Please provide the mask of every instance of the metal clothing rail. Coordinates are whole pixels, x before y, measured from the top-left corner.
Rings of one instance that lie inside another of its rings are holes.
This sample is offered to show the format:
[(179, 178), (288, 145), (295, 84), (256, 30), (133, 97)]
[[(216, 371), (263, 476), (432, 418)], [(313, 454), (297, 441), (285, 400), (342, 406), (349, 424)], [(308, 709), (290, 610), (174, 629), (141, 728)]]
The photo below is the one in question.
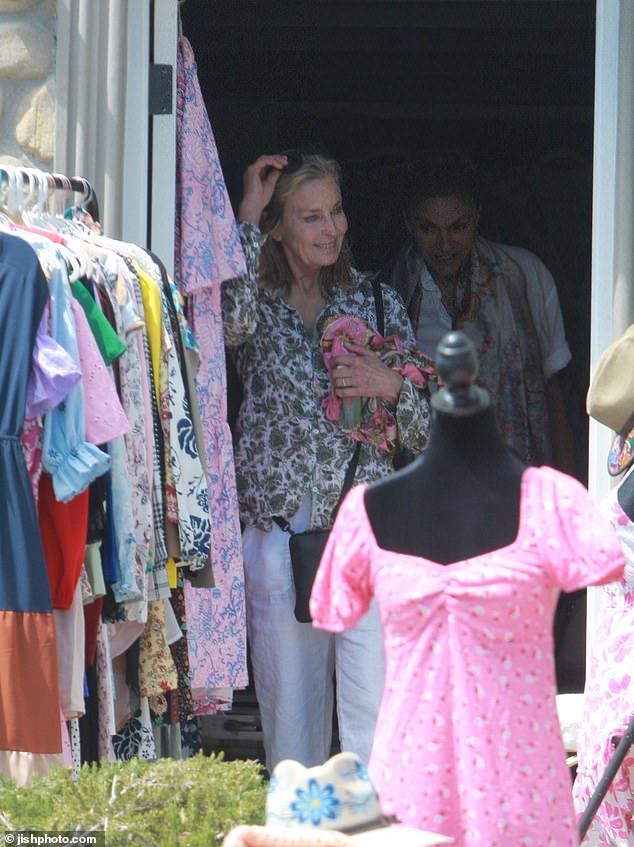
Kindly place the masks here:
[(579, 841), (583, 840), (597, 812), (627, 753), (634, 742), (634, 716), (627, 727), (622, 737), (618, 739), (617, 746), (602, 775), (578, 823)]
[(12, 180), (17, 175), (21, 175), (23, 184), (46, 183), (49, 190), (72, 192), (80, 194), (82, 198), (82, 204), (95, 221), (99, 221), (99, 206), (96, 194), (91, 183), (84, 177), (77, 176), (69, 177), (63, 174), (48, 172), (24, 166), (4, 165), (0, 162), (0, 182)]

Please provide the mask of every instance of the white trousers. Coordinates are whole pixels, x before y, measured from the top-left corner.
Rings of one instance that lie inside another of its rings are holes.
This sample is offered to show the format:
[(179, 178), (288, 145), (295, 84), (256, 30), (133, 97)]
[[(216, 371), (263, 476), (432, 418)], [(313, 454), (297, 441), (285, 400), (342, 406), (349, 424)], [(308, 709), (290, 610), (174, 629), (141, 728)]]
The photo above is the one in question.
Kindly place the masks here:
[[(289, 535), (274, 524), (271, 533), (248, 527), (244, 530), (243, 541), (247, 610), (247, 628), (255, 688), (262, 724), (267, 769), (271, 772), (278, 762), (287, 758), (295, 759), (307, 767), (321, 764), (331, 755), (333, 704), (336, 678), (337, 715), (341, 750), (357, 753), (364, 762), (368, 763), (383, 689), (385, 663), (381, 623), (375, 603), (354, 629), (335, 634), (316, 629), (309, 623), (298, 623), (294, 616), (295, 595), (288, 546)], [(306, 498), (292, 522), (293, 530), (300, 531), (308, 526), (310, 513), (310, 498)]]

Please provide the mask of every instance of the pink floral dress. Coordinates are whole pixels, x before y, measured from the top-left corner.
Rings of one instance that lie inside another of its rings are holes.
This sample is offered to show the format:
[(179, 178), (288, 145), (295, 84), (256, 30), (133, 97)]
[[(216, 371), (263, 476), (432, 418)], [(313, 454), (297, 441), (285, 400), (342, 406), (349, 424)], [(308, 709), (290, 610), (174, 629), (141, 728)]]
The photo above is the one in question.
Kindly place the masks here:
[[(574, 789), (574, 803), (578, 813), (583, 813), (615, 750), (612, 738), (621, 738), (634, 713), (634, 529), (634, 525), (619, 505), (615, 488), (601, 506), (614, 526), (621, 541), (627, 564), (622, 578), (604, 587), (602, 617), (594, 636), (593, 651), (587, 673), (583, 713), (578, 744), (578, 766)], [(583, 844), (589, 847), (633, 847), (632, 820), (634, 813), (634, 750), (630, 748), (591, 824)]]
[(377, 598), (383, 626), (386, 655), (386, 681), (369, 768), (385, 814), (395, 814), (404, 823), (451, 836), (459, 847), (573, 847), (577, 840), (569, 774), (556, 711), (552, 629), (554, 611), (560, 590), (569, 591), (619, 578), (625, 565), (617, 536), (580, 483), (548, 467), (528, 467), (523, 474), (518, 535), (509, 546), (446, 566), (420, 557), (383, 550), (378, 546), (365, 510), (363, 485), (351, 490), (341, 507), (318, 571), (310, 604), (314, 625), (335, 632), (352, 627), (367, 610), (372, 596)]
[[(214, 588), (195, 587), (187, 580), (184, 589), (188, 623), (187, 639), (196, 712), (200, 714), (215, 710), (208, 697), (210, 689), (241, 688), (247, 686), (246, 633), (243, 562), (231, 432), (227, 421), (225, 353), (221, 306), (221, 281), (244, 274), (245, 261), (210, 122), (201, 92), (193, 50), (187, 38), (181, 37), (178, 42), (177, 117), (177, 189), (175, 231), (175, 282), (180, 293), (187, 296), (187, 315), (202, 360), (194, 381), (206, 453), (204, 459), (208, 474)], [(224, 694), (214, 699), (224, 709), (227, 705)]]

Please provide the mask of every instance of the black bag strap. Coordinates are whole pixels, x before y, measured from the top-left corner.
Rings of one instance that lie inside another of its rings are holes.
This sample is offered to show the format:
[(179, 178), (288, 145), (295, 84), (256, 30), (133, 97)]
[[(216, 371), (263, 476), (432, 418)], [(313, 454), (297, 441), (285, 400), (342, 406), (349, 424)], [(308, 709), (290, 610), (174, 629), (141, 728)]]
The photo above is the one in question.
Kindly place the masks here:
[(291, 535), (295, 534), (291, 527), (289, 522), (284, 518), (280, 516), (272, 516), (272, 520), (284, 531), (289, 533)]
[[(352, 486), (360, 454), (361, 442), (357, 442), (345, 475), (341, 493), (333, 512), (332, 521), (333, 523), (339, 508), (346, 494)], [(376, 314), (377, 330), (382, 336), (384, 333), (384, 309), (383, 298), (380, 283), (376, 275), (371, 278)], [(282, 530), (287, 532), (292, 535), (293, 532), (288, 521), (280, 516), (273, 516), (272, 519)]]
[(372, 277), (373, 296), (374, 295), (377, 324), (377, 330), (380, 335), (384, 335), (384, 306), (381, 285), (376, 275)]
[(345, 496), (352, 486), (360, 454), (361, 446), (361, 442), (357, 441), (354, 452), (347, 469), (342, 488), (342, 490), (336, 505), (333, 511), (333, 521)]

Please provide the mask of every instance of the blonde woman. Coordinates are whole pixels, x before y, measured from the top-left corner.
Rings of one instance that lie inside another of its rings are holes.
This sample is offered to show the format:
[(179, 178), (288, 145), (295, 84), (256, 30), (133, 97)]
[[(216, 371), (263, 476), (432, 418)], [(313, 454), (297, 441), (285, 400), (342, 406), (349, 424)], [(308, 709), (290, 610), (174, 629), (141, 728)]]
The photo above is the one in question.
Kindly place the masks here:
[[(324, 401), (332, 388), (340, 399), (374, 395), (395, 417), (400, 445), (419, 453), (426, 445), (431, 421), (427, 394), (365, 347), (350, 343), (347, 354), (334, 357), (326, 369), (318, 342), (327, 318), (354, 314), (376, 328), (376, 306), (371, 281), (352, 267), (346, 236), (348, 226), (341, 195), (339, 163), (327, 155), (288, 150), (285, 154), (260, 156), (244, 173), (244, 193), (238, 214), (248, 269), (247, 276), (223, 283), (223, 314), (226, 343), (232, 351), (244, 391), (237, 423), (235, 457), (243, 536), (249, 644), (269, 772), (283, 758), (292, 758), (307, 766), (319, 765), (330, 756), (336, 679), (336, 706), (341, 747), (368, 761), (382, 692), (384, 665), (381, 623), (374, 607), (352, 631), (335, 635), (314, 629), (310, 623), (298, 623), (294, 616), (295, 595), (287, 536), (274, 522), (275, 517), (285, 518), (294, 530), (330, 526), (356, 442), (325, 414)], [(414, 347), (414, 337), (403, 301), (393, 289), (382, 287), (385, 335), (399, 335), (405, 346)], [(371, 482), (392, 470), (391, 455), (367, 444), (362, 444), (353, 482)]]

